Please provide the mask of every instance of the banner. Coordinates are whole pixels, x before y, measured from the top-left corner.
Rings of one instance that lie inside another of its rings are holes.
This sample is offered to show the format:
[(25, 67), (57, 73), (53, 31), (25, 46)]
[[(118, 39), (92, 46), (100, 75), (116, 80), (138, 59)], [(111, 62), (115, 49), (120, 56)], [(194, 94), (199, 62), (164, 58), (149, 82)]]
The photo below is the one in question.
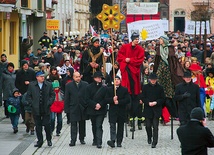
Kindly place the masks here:
[(148, 14), (146, 15), (151, 14), (149, 15), (153, 14), (157, 14), (158, 12), (158, 4), (160, 3), (147, 3), (141, 2), (143, 3), (137, 2), (133, 3), (127, 3), (127, 14), (139, 14), (141, 15)]
[(47, 19), (46, 22), (46, 29), (49, 30), (59, 30), (59, 26), (60, 26), (59, 20), (51, 19)]
[(143, 41), (142, 37), (142, 33), (147, 33), (147, 38), (146, 36), (145, 40), (152, 40), (157, 39), (161, 36), (164, 35), (164, 31), (168, 31), (168, 20), (141, 20), (143, 21), (139, 21), (133, 22), (128, 24), (128, 35), (130, 42), (131, 40), (131, 34), (134, 32), (138, 33), (140, 36), (140, 41)]
[[(185, 22), (185, 33), (188, 34), (195, 34), (195, 25), (196, 27), (196, 33), (197, 35), (200, 34), (200, 21), (197, 21), (195, 24), (195, 21), (192, 21), (188, 20), (186, 21)], [(206, 24), (207, 34), (210, 34), (210, 26), (209, 21), (206, 21)], [(203, 36), (205, 27), (205, 22), (201, 22), (201, 33)]]

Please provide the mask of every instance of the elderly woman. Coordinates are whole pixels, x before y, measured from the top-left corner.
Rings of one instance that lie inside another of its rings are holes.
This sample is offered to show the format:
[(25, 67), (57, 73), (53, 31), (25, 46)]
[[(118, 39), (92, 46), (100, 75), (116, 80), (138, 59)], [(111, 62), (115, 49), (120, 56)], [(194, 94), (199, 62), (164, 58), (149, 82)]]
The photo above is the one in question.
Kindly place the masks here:
[(1, 80), (3, 93), (4, 109), (5, 115), (8, 119), (9, 118), (9, 114), (7, 110), (6, 102), (10, 96), (11, 95), (12, 95), (13, 90), (15, 87), (15, 82), (16, 76), (14, 68), (14, 64), (12, 63), (8, 63), (6, 70), (4, 70), (2, 74), (2, 78)]
[[(165, 95), (166, 95), (166, 100), (165, 105), (163, 109), (163, 113), (164, 121), (163, 123), (167, 123), (169, 120), (169, 115), (167, 116), (168, 111), (166, 110), (168, 109), (170, 113), (173, 117), (176, 117), (176, 113), (175, 106), (173, 103), (172, 99), (174, 95), (174, 88), (178, 83), (182, 82), (183, 70), (182, 66), (179, 62), (175, 55), (174, 46), (170, 45), (169, 42), (169, 38), (166, 36), (161, 36), (159, 39), (160, 45), (156, 47), (156, 55), (155, 59), (153, 72), (157, 74), (158, 75), (159, 83), (159, 84), (163, 86)], [(167, 108), (167, 109), (165, 108), (166, 106)]]

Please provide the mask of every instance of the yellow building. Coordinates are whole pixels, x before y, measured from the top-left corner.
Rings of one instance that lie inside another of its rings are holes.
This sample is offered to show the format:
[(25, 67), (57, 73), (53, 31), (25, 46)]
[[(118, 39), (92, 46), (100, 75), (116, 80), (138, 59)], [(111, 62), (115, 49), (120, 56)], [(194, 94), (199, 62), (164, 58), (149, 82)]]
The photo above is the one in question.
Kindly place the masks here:
[(12, 6), (7, 6), (9, 5), (4, 6), (4, 4), (0, 4), (0, 8), (1, 7), (6, 9), (1, 9), (1, 11), (6, 11), (4, 12), (0, 12), (0, 55), (2, 54), (6, 54), (8, 59), (8, 61), (13, 62), (15, 66), (15, 68), (18, 68), (19, 64), (19, 15), (17, 11), (12, 11)]

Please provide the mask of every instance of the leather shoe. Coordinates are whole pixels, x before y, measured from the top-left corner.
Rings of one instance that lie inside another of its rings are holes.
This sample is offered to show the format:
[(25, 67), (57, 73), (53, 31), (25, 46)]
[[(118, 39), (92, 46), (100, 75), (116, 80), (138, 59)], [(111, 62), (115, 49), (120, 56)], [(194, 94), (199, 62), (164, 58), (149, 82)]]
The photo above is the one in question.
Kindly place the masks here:
[(122, 147), (121, 143), (117, 143), (117, 147)]
[(96, 146), (97, 144), (97, 142), (93, 142), (92, 145), (92, 146)]
[(80, 143), (84, 145), (85, 144), (87, 143), (83, 140), (80, 140)]
[(52, 146), (52, 142), (51, 141), (47, 141), (48, 146)]
[(69, 145), (69, 146), (73, 147), (71, 146), (75, 146), (75, 142), (73, 141), (71, 141)]
[(106, 142), (108, 143), (107, 144), (112, 148), (116, 147), (115, 146), (114, 142), (110, 140)]
[(149, 145), (150, 143), (151, 145), (152, 141), (151, 138), (150, 138), (147, 140)]
[(156, 145), (154, 144), (152, 144), (151, 148), (156, 148)]
[(40, 144), (36, 143), (34, 146), (34, 147), (38, 147), (38, 148), (42, 147), (42, 144)]
[(101, 149), (103, 147), (99, 144), (98, 143), (97, 148)]

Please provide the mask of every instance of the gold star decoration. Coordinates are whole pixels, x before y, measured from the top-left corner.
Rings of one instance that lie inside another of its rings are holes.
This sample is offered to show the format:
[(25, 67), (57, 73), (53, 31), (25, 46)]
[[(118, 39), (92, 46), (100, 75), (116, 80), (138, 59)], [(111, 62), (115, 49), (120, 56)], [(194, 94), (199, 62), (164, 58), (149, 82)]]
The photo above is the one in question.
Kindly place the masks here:
[(145, 30), (147, 29), (142, 29), (141, 34), (142, 40), (146, 40), (148, 37), (148, 31)]
[(103, 29), (106, 30), (110, 28), (112, 28), (116, 30), (119, 30), (120, 27), (120, 23), (125, 19), (125, 16), (120, 12), (120, 8), (118, 4), (113, 5), (115, 6), (110, 6), (106, 4), (103, 4), (102, 8), (102, 12), (97, 15), (96, 17), (101, 21), (103, 25)]

